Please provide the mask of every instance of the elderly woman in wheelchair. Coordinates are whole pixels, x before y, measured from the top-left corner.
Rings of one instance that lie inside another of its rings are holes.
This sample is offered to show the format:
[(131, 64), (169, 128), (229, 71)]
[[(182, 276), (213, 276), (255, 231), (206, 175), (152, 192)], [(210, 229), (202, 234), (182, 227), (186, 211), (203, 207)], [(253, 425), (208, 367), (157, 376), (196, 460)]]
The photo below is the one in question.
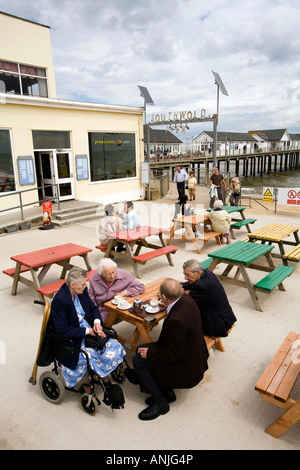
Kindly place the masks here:
[[(51, 333), (51, 344), (56, 370), (58, 362), (61, 375), (64, 380), (66, 389), (81, 392), (81, 403), (85, 411), (91, 414), (95, 414), (100, 403), (94, 392), (94, 384), (100, 384), (104, 393), (104, 403), (114, 408), (123, 408), (124, 399), (121, 387), (117, 384), (112, 384), (108, 377), (109, 373), (117, 382), (121, 382), (118, 371), (122, 366), (125, 354), (124, 348), (117, 340), (114, 330), (106, 330), (102, 325), (102, 320), (98, 308), (89, 297), (86, 286), (87, 276), (83, 269), (74, 267), (69, 271), (66, 281), (57, 293), (52, 301), (49, 325)], [(46, 372), (40, 379), (40, 386), (44, 394), (49, 401), (53, 402), (60, 393), (60, 387), (56, 384), (53, 391), (52, 375), (50, 379)], [(79, 387), (75, 388), (88, 372), (89, 380)]]

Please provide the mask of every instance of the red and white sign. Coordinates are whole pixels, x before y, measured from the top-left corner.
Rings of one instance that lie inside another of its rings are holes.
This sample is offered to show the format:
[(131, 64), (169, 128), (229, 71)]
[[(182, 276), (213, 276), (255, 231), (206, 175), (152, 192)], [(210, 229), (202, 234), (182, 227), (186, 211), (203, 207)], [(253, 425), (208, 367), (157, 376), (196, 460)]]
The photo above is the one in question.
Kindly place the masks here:
[(52, 220), (52, 202), (50, 201), (46, 201), (44, 202), (43, 203), (43, 225), (50, 225)]
[(278, 204), (281, 205), (296, 206), (300, 206), (300, 188), (278, 188)]

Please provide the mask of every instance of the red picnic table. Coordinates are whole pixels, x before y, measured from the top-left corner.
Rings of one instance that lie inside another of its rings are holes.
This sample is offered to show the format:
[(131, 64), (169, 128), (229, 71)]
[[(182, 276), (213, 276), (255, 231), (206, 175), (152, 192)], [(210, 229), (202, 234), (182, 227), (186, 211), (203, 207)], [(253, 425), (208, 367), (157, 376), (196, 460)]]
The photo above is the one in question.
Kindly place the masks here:
[[(2, 272), (14, 278), (11, 294), (16, 296), (18, 283), (21, 282), (30, 287), (36, 290), (40, 288), (43, 280), (52, 265), (55, 264), (62, 266), (61, 279), (65, 278), (67, 270), (71, 269), (74, 265), (69, 262), (75, 256), (80, 256), (84, 259), (87, 270), (91, 271), (91, 266), (89, 261), (88, 254), (92, 249), (71, 243), (59, 245), (23, 254), (12, 256), (11, 259), (16, 262), (16, 267), (5, 270)], [(33, 280), (29, 280), (20, 274), (27, 271), (30, 271)], [(44, 298), (39, 294), (42, 299)]]
[[(173, 266), (173, 263), (170, 254), (177, 251), (178, 247), (171, 245), (167, 246), (163, 238), (164, 229), (150, 226), (142, 226), (129, 230), (124, 230), (108, 234), (109, 240), (108, 245), (99, 245), (95, 247), (105, 252), (105, 257), (109, 257), (111, 256), (123, 258), (129, 260), (133, 267), (136, 277), (141, 278), (138, 267), (138, 263), (144, 264), (149, 260), (164, 255), (166, 255), (169, 265)], [(146, 237), (158, 235), (161, 244), (159, 245), (147, 242)], [(112, 250), (118, 243), (122, 243), (124, 247), (125, 253)], [(146, 253), (140, 254), (140, 252), (143, 247), (150, 248), (151, 251), (147, 251)]]

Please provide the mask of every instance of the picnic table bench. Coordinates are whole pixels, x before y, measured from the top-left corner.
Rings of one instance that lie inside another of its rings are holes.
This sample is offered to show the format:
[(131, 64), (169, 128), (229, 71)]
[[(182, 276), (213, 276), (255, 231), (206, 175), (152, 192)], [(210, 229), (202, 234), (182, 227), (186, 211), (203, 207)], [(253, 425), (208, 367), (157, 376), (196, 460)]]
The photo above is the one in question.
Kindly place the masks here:
[[(63, 279), (62, 280), (43, 286), (36, 289), (38, 293), (42, 295), (43, 296), (51, 298), (53, 297), (55, 293), (57, 293), (60, 288), (66, 281), (67, 280)], [(87, 280), (89, 280), (92, 275), (93, 274), (98, 270), (96, 269), (87, 272)]]
[(251, 232), (249, 225), (254, 223), (258, 220), (257, 219), (251, 218), (247, 218), (233, 223), (232, 225), (231, 223), (230, 230), (231, 238), (234, 239), (235, 239), (235, 235), (233, 229), (238, 229), (238, 230), (245, 226), (246, 226), (248, 233), (252, 233)]
[[(204, 334), (204, 338), (206, 342), (206, 344), (208, 349), (212, 348), (213, 346), (218, 350), (225, 352), (225, 349), (222, 342), (221, 337), (212, 337), (205, 335)], [(234, 323), (233, 326), (228, 330), (227, 334), (229, 334), (234, 326)]]
[(289, 251), (283, 255), (283, 259), (286, 260), (294, 261), (299, 262), (300, 256), (300, 244), (299, 244), (293, 248)]
[(279, 437), (300, 420), (300, 399), (296, 400), (291, 398), (291, 393), (299, 375), (300, 371), (300, 335), (291, 331), (287, 336), (260, 378), (255, 386), (255, 390), (259, 392), (261, 398), (280, 407), (286, 411), (264, 431), (277, 439)]

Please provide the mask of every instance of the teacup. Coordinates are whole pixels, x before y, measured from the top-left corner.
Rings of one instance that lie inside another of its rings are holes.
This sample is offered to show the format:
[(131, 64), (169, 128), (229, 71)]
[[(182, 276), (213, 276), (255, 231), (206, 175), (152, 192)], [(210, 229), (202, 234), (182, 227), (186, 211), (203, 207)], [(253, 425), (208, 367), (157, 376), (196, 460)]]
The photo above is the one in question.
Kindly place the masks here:
[(130, 308), (129, 307), (129, 303), (125, 300), (121, 301), (119, 304), (118, 302), (118, 307), (122, 309)]
[(158, 299), (151, 299), (150, 302), (151, 307), (153, 308), (157, 308), (159, 303)]
[(115, 301), (119, 303), (123, 301), (124, 301), (124, 297), (120, 295), (116, 295), (114, 298)]

